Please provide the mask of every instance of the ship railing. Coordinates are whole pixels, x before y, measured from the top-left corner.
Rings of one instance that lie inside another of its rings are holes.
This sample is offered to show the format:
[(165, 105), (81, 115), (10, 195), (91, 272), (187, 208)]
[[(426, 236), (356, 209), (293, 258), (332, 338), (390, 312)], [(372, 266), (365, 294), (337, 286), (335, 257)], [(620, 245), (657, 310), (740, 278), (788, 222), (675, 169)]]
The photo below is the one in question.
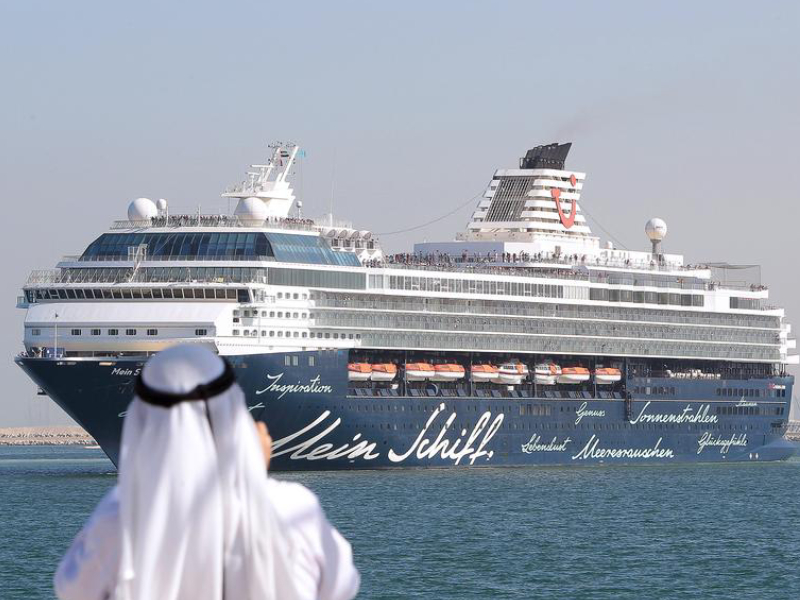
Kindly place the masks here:
[[(349, 296), (340, 297), (336, 294), (324, 293), (317, 298), (316, 305), (320, 307), (349, 309), (354, 308), (415, 312), (420, 313), (431, 311), (448, 313), (489, 314), (503, 316), (548, 317), (555, 316), (549, 311), (534, 312), (528, 305), (517, 302), (509, 302), (496, 305), (480, 305), (480, 309), (472, 308), (462, 299), (433, 299), (429, 298), (407, 299), (403, 296), (381, 298), (373, 295), (366, 299)], [(704, 313), (693, 313), (678, 312), (674, 315), (665, 315), (660, 312), (649, 315), (631, 307), (618, 307), (602, 310), (598, 317), (610, 320), (666, 322), (727, 327), (778, 327), (767, 323), (754, 323), (752, 319), (737, 314), (721, 313), (719, 318), (704, 316)], [(585, 314), (563, 309), (559, 314), (563, 318), (578, 319), (588, 318)]]
[[(418, 348), (422, 350), (437, 350), (521, 352), (539, 354), (589, 354), (606, 355), (665, 356), (674, 355), (674, 346), (661, 343), (649, 343), (645, 340), (638, 344), (631, 344), (623, 340), (563, 340), (556, 337), (545, 339), (527, 339), (534, 336), (489, 336), (473, 332), (440, 334), (419, 331), (415, 332), (366, 332), (362, 334), (362, 345), (368, 347), (399, 348)], [(685, 357), (709, 359), (779, 361), (779, 354), (775, 350), (751, 347), (735, 347), (736, 354), (732, 355), (731, 348), (698, 343), (691, 343), (698, 348), (683, 347), (680, 354)]]
[[(670, 340), (685, 340), (695, 342), (725, 341), (754, 344), (780, 344), (779, 336), (773, 332), (755, 330), (742, 332), (720, 328), (709, 327), (692, 330), (676, 325), (643, 325), (639, 323), (626, 323), (608, 324), (601, 321), (584, 325), (563, 324), (555, 320), (530, 318), (521, 323), (518, 318), (504, 316), (480, 317), (480, 325), (466, 321), (462, 323), (462, 317), (455, 315), (437, 315), (436, 319), (441, 329), (458, 331), (462, 333), (477, 332), (480, 328), (497, 333), (545, 335), (581, 336), (635, 339), (646, 339), (657, 330)], [(315, 322), (317, 326), (393, 329), (402, 327), (408, 329), (428, 329), (430, 326), (424, 312), (420, 312), (417, 317), (401, 318), (391, 315), (368, 313), (357, 311), (338, 310), (318, 312)], [(701, 370), (688, 373), (674, 373), (675, 377), (707, 378)], [(586, 327), (591, 327), (591, 331), (580, 332)]]
[(457, 274), (480, 274), (510, 276), (517, 276), (541, 278), (543, 277), (570, 280), (589, 281), (590, 278), (586, 272), (557, 270), (542, 273), (542, 265), (536, 265), (539, 269), (529, 268), (525, 269), (525, 265), (506, 266), (494, 265), (479, 265), (467, 263), (443, 263), (439, 264), (369, 261), (363, 264), (369, 268), (381, 268), (415, 270)]
[(420, 265), (428, 264), (437, 266), (444, 265), (451, 267), (460, 265), (473, 266), (545, 267), (549, 265), (592, 268), (603, 267), (662, 272), (707, 270), (708, 266), (702, 265), (664, 264), (654, 261), (643, 261), (617, 260), (598, 257), (594, 259), (583, 255), (556, 255), (547, 253), (531, 255), (525, 254), (494, 253), (489, 255), (482, 255), (470, 254), (459, 256), (446, 253), (418, 254), (404, 254), (386, 255), (385, 263), (398, 263)]
[(711, 281), (688, 281), (678, 277), (674, 280), (645, 280), (632, 278), (628, 281), (613, 274), (600, 273), (583, 270), (566, 270), (557, 268), (558, 265), (575, 263), (553, 262), (479, 263), (460, 261), (446, 261), (438, 263), (422, 261), (417, 263), (391, 260), (369, 261), (363, 264), (369, 268), (381, 268), (415, 270), (449, 273), (484, 274), (488, 275), (515, 276), (584, 281), (642, 287), (656, 287), (668, 289), (701, 290), (710, 291), (716, 289), (731, 289), (747, 291), (760, 291), (767, 290), (768, 286), (743, 283), (723, 283)]
[(55, 284), (68, 284), (72, 287), (79, 285), (114, 284), (169, 284), (176, 283), (183, 284), (187, 283), (228, 284), (266, 283), (266, 275), (258, 273), (246, 277), (228, 276), (200, 277), (189, 275), (171, 274), (167, 276), (149, 276), (147, 272), (138, 271), (132, 278), (130, 273), (116, 273), (111, 277), (105, 277), (101, 274), (94, 273), (84, 276), (72, 276), (57, 269), (52, 271), (34, 271), (29, 275), (26, 286), (37, 287)]
[(162, 228), (201, 227), (205, 228), (222, 227), (245, 227), (272, 228), (309, 231), (316, 231), (320, 229), (312, 219), (300, 218), (290, 218), (278, 219), (270, 218), (263, 220), (244, 220), (234, 215), (196, 215), (185, 214), (181, 215), (158, 216), (142, 220), (115, 220), (109, 229), (116, 230)]
[(48, 284), (61, 283), (61, 269), (47, 269), (45, 270), (35, 270), (31, 271), (26, 281), (26, 285)]
[[(245, 261), (256, 262), (275, 261), (274, 257), (265, 255), (243, 256), (234, 255), (221, 257), (197, 255), (174, 255), (160, 256), (151, 254), (141, 259), (141, 262), (156, 262), (160, 261), (179, 262), (212, 262)], [(62, 257), (62, 262), (66, 263), (81, 262), (99, 262), (126, 263), (132, 265), (135, 261), (127, 254), (115, 256), (87, 256), (67, 255)]]

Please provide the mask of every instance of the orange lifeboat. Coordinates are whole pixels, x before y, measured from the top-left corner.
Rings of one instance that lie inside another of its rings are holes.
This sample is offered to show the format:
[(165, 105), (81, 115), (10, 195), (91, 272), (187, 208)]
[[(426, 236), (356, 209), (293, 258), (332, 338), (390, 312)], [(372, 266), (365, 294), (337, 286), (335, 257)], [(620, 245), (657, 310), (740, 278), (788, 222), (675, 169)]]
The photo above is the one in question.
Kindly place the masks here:
[(511, 361), (501, 365), (498, 371), (498, 382), (503, 384), (514, 385), (519, 385), (528, 377), (529, 373), (528, 366), (517, 361)]
[(423, 362), (417, 362), (415, 363), (407, 363), (405, 367), (406, 377), (407, 381), (425, 381), (429, 380), (434, 376), (435, 372), (433, 365)]
[(465, 371), (464, 367), (458, 364), (438, 364), (434, 366), (434, 375), (431, 379), (432, 381), (443, 382), (450, 382), (458, 380), (465, 376)]
[(378, 363), (372, 365), (372, 373), (371, 380), (377, 382), (389, 382), (394, 380), (397, 374), (397, 366), (392, 363)]
[(499, 372), (498, 368), (490, 364), (471, 365), (471, 377), (473, 381), (477, 383), (492, 382), (496, 381), (499, 376)]
[(622, 377), (621, 370), (616, 368), (600, 367), (595, 369), (594, 374), (596, 384), (601, 385), (608, 385), (616, 383), (620, 381)]
[(567, 384), (576, 384), (585, 382), (589, 380), (591, 376), (591, 373), (589, 369), (582, 367), (565, 367), (561, 369), (561, 374), (558, 378), (558, 383)]
[(370, 380), (372, 370), (372, 366), (368, 363), (349, 363), (347, 367), (348, 373), (348, 380), (361, 382)]
[(561, 367), (554, 363), (540, 363), (535, 366), (534, 376), (536, 384), (545, 385), (554, 385), (561, 374)]

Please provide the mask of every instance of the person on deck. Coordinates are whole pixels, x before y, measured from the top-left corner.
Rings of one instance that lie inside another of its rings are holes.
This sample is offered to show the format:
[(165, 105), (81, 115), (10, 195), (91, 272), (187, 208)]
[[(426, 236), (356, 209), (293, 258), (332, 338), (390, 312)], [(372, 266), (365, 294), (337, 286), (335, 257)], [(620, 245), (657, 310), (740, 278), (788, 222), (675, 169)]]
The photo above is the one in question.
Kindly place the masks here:
[(189, 345), (172, 347), (154, 356), (145, 366), (137, 382), (135, 397), (128, 409), (123, 426), (118, 483), (103, 498), (59, 564), (54, 580), (56, 595), (62, 600), (350, 600), (357, 594), (361, 578), (353, 564), (351, 546), (329, 523), (315, 495), (300, 484), (275, 481), (265, 475), (271, 453), (271, 440), (264, 425), (254, 426), (231, 366), (208, 349)]

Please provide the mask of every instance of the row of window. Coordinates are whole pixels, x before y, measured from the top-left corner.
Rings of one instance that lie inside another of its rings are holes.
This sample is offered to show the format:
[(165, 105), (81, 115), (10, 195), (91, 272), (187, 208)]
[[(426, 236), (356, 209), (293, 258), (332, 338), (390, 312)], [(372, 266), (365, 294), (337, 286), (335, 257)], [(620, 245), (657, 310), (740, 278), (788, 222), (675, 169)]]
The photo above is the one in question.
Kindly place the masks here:
[[(299, 355), (284, 355), (284, 366), (299, 366)], [(316, 366), (316, 356), (312, 355), (307, 355), (307, 362), (310, 367)]]
[(271, 232), (245, 233), (235, 232), (207, 233), (178, 231), (165, 233), (105, 233), (90, 244), (80, 258), (85, 261), (120, 260), (132, 260), (133, 255), (142, 247), (146, 247), (142, 256), (147, 260), (273, 260), (287, 262), (348, 266), (359, 266), (359, 260), (354, 254), (347, 252), (335, 252), (319, 235), (292, 234)]
[(33, 303), (42, 300), (153, 300), (171, 299), (182, 300), (186, 299), (197, 300), (232, 300), (240, 302), (248, 302), (250, 298), (248, 289), (224, 288), (147, 288), (107, 287), (105, 288), (69, 288), (31, 289), (25, 290), (27, 301)]
[[(41, 300), (82, 300), (115, 299), (130, 300), (173, 299), (235, 300), (239, 302), (248, 302), (250, 298), (247, 289), (226, 288), (129, 288), (125, 287), (113, 288), (65, 288), (31, 289), (25, 290), (27, 301), (31, 303)], [(278, 292), (276, 295), (278, 299), (308, 300), (308, 294)]]
[(676, 395), (676, 388), (673, 386), (636, 386), (631, 389), (634, 394), (657, 395)]
[[(356, 272), (324, 271), (307, 269), (269, 268), (268, 281), (271, 285), (282, 285), (300, 287), (332, 288), (343, 289), (366, 289), (366, 273)], [(335, 254), (354, 256), (349, 253), (337, 252)]]
[[(130, 336), (137, 336), (138, 330), (134, 328), (125, 329), (125, 335)], [(158, 329), (152, 328), (148, 328), (145, 333), (149, 336), (158, 336)], [(74, 328), (69, 331), (72, 336), (81, 336), (83, 330), (79, 328)], [(119, 329), (112, 328), (107, 330), (107, 335), (111, 336), (115, 336), (119, 335)], [(101, 329), (90, 329), (90, 335), (95, 336), (101, 335)]]
[[(504, 295), (532, 297), (588, 299), (588, 287), (570, 286), (521, 282), (510, 282), (489, 280), (463, 279), (454, 279), (450, 278), (394, 275), (389, 275), (389, 289), (415, 291), (446, 292), (472, 294)], [(377, 275), (370, 278), (370, 287), (383, 287), (382, 275)], [(568, 292), (565, 297), (565, 288)]]
[[(534, 422), (520, 423), (516, 421), (505, 421), (500, 425), (500, 430), (539, 431), (563, 431), (567, 432), (579, 430), (586, 431), (617, 431), (633, 429), (639, 431), (646, 430), (655, 431), (680, 429), (685, 427), (687, 431), (721, 430), (734, 431), (755, 431), (757, 427), (753, 424), (728, 424), (708, 423), (691, 425), (666, 424), (662, 423), (634, 424), (627, 422), (606, 423), (598, 422), (574, 424), (561, 422), (548, 423)], [(401, 429), (421, 430), (425, 423), (397, 423), (358, 425), (346, 422), (341, 427), (355, 427), (397, 431)], [(469, 422), (457, 422), (452, 425), (455, 430), (465, 429), (470, 430), (475, 423)], [(358, 404), (355, 408), (356, 412), (361, 412), (363, 407)], [(370, 405), (363, 406), (364, 412), (370, 412)], [(444, 427), (443, 422), (438, 428), (441, 431)], [(501, 444), (506, 444), (506, 440), (501, 440)], [(432, 429), (437, 430), (436, 424)]]
[[(139, 267), (135, 274), (135, 281), (144, 283), (151, 282), (194, 282), (203, 281), (219, 283), (245, 283), (252, 282), (267, 283), (267, 272), (266, 268), (250, 267), (230, 267), (226, 266), (206, 267), (193, 267)], [(134, 272), (133, 267), (70, 267), (61, 269), (59, 283), (131, 283)]]
[[(308, 338), (308, 332), (289, 331), (275, 330), (261, 330), (261, 337), (296, 338)], [(258, 329), (246, 329), (242, 330), (238, 329), (232, 329), (232, 336), (254, 337), (258, 337)]]
[[(565, 285), (466, 279), (456, 279), (437, 277), (390, 275), (388, 288), (400, 290), (517, 296), (526, 297), (585, 299), (598, 301), (636, 303), (704, 307), (704, 295), (690, 294), (638, 291)], [(382, 275), (371, 275), (370, 280), (370, 288), (383, 287)]]
[(542, 405), (520, 404), (520, 409), (519, 414), (522, 415), (545, 416), (550, 416), (553, 408), (549, 405)]
[(128, 259), (131, 248), (146, 246), (146, 258), (169, 259), (192, 258), (217, 259), (234, 259), (238, 258), (261, 259), (273, 256), (272, 247), (264, 233), (142, 233), (104, 233), (87, 247), (82, 256), (82, 260)]
[(760, 310), (761, 306), (761, 299), (755, 298), (731, 297), (730, 300), (730, 308), (735, 309)]
[(417, 313), (383, 313), (360, 311), (322, 311), (317, 313), (317, 325), (323, 325), (372, 328), (439, 330), (463, 332), (467, 331), (543, 335), (611, 337), (620, 338), (639, 338), (657, 340), (683, 340), (769, 344), (780, 344), (777, 332), (751, 329), (724, 329), (716, 327), (607, 322), (598, 320), (546, 319), (513, 317), (457, 316)]
[(776, 347), (735, 344), (714, 344), (685, 341), (673, 341), (637, 339), (574, 337), (497, 334), (461, 333), (434, 331), (375, 330), (364, 333), (365, 345), (390, 349), (416, 348), (428, 350), (455, 349), (483, 352), (519, 352), (539, 354), (578, 354), (697, 358), (745, 361), (754, 360), (776, 362), (781, 361), (780, 348)]
[[(261, 330), (261, 337), (294, 338), (339, 339), (357, 339), (361, 339), (361, 334), (330, 332), (321, 332), (317, 333), (313, 332), (306, 332), (274, 330)], [(258, 337), (259, 333), (257, 329), (232, 329), (232, 336), (253, 337)]]
[[(260, 316), (266, 318), (280, 318), (295, 319), (302, 318), (304, 319), (309, 317), (309, 313), (305, 312), (275, 311), (261, 311)], [(254, 309), (255, 310), (246, 310), (242, 311), (242, 318), (257, 318), (259, 315), (259, 311)], [(233, 314), (233, 322), (235, 323), (240, 322), (239, 311), (235, 310)]]
[(299, 300), (297, 299), (308, 300), (308, 294), (304, 293), (301, 294), (296, 292), (292, 293), (288, 292), (277, 292), (276, 297), (279, 299), (287, 299)]
[(595, 288), (590, 288), (589, 300), (614, 302), (641, 303), (651, 304), (700, 307), (704, 306), (704, 296), (697, 294), (689, 294), (658, 292), (624, 290), (618, 289)]
[(776, 407), (770, 406), (750, 406), (725, 405), (716, 407), (716, 415), (737, 415), (741, 416), (746, 415), (774, 415), (779, 416), (784, 414), (784, 407), (780, 406)]
[(716, 396), (741, 398), (750, 397), (786, 397), (786, 389), (763, 389), (741, 388), (716, 388)]
[(336, 292), (319, 292), (318, 306), (418, 312), (440, 312), (532, 316), (627, 321), (641, 321), (671, 323), (717, 325), (723, 326), (780, 329), (780, 317), (761, 315), (690, 311), (671, 309), (649, 308), (576, 304), (561, 304), (542, 302), (528, 302), (524, 303), (490, 299), (442, 298), (424, 298), (405, 296), (391, 296), (374, 294), (358, 295)]
[[(106, 330), (106, 335), (111, 336), (118, 336), (121, 331), (117, 328), (110, 328)], [(83, 329), (79, 328), (74, 328), (70, 329), (70, 336), (79, 336), (83, 335)], [(126, 336), (136, 336), (139, 331), (135, 328), (128, 328), (124, 330)], [(102, 335), (102, 330), (99, 328), (93, 328), (89, 330), (89, 335), (94, 336), (98, 336)], [(146, 335), (151, 336), (158, 336), (158, 329), (154, 328), (146, 328)], [(207, 329), (203, 328), (195, 329), (195, 336), (203, 336), (207, 335)], [(41, 328), (31, 328), (31, 336), (40, 336), (42, 332)]]

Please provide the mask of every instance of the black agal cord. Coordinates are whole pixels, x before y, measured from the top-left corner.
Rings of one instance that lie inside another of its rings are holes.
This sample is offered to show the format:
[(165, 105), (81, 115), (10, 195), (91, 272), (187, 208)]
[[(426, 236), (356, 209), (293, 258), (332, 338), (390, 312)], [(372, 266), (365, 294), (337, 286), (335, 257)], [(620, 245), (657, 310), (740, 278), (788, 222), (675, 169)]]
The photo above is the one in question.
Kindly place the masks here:
[(137, 377), (134, 390), (136, 395), (146, 403), (169, 408), (181, 402), (188, 401), (204, 400), (219, 395), (227, 390), (234, 384), (236, 377), (233, 369), (229, 362), (223, 359), (225, 366), (223, 373), (218, 377), (205, 384), (200, 384), (188, 392), (179, 394), (160, 391), (148, 386), (143, 380), (143, 371)]

